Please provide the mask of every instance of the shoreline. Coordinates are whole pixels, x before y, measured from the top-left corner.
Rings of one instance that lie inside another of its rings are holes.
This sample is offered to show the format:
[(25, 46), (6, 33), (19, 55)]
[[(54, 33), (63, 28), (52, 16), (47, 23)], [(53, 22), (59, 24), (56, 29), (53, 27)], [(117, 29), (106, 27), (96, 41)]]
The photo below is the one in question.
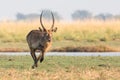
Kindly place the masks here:
[[(111, 48), (113, 47), (103, 46), (79, 46), (77, 47), (68, 47), (54, 48), (49, 50), (48, 52), (120, 52), (120, 50), (119, 49)], [(29, 49), (13, 48), (0, 48), (0, 52), (29, 52)], [(38, 52), (38, 51), (37, 50), (37, 52)]]

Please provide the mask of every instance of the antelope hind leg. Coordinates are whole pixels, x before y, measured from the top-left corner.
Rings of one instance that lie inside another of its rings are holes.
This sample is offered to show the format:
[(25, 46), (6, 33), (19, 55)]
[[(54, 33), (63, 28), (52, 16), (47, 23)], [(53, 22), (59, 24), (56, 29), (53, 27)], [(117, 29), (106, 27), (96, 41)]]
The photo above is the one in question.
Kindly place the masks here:
[(34, 63), (32, 67), (32, 68), (37, 67), (37, 59), (35, 54), (35, 50), (31, 49), (31, 55), (34, 61)]

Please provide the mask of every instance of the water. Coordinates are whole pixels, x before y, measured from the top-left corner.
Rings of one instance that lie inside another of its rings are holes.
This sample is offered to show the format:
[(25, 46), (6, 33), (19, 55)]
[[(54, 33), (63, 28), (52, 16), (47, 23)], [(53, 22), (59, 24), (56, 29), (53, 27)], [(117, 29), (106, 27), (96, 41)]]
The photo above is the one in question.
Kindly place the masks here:
[[(44, 55), (47, 56), (120, 56), (120, 52), (48, 52)], [(13, 56), (16, 55), (20, 55), (25, 56), (26, 55), (30, 55), (30, 53), (28, 52), (0, 52), (0, 55), (9, 55)], [(38, 52), (37, 54), (39, 54)]]

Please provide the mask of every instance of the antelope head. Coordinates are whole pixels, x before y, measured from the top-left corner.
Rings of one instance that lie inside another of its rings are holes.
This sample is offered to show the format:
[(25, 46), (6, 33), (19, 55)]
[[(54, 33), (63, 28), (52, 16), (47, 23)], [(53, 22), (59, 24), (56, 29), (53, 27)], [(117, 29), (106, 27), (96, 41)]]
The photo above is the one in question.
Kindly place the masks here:
[(52, 23), (53, 21), (51, 28), (50, 29), (46, 29), (43, 24), (42, 21), (43, 10), (40, 16), (40, 22), (42, 29), (39, 27), (39, 30), (44, 33), (43, 36), (45, 38), (42, 38), (49, 41), (47, 42), (51, 42), (52, 34), (52, 32), (56, 32), (57, 31), (57, 27), (54, 28), (54, 22), (55, 22), (53, 13), (51, 11), (52, 19)]

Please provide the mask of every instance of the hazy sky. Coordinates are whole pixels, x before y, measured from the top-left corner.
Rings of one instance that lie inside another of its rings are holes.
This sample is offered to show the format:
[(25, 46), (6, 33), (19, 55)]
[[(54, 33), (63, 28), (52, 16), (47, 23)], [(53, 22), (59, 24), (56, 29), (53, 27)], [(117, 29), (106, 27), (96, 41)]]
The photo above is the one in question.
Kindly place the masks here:
[(20, 12), (25, 14), (34, 13), (40, 13), (40, 10), (45, 9), (50, 9), (50, 10), (58, 12), (62, 17), (66, 19), (70, 19), (72, 13), (76, 10), (87, 10), (95, 14), (100, 13), (105, 13), (120, 14), (120, 0), (0, 0), (0, 20), (5, 19), (15, 19), (15, 14), (16, 16), (17, 12)]

